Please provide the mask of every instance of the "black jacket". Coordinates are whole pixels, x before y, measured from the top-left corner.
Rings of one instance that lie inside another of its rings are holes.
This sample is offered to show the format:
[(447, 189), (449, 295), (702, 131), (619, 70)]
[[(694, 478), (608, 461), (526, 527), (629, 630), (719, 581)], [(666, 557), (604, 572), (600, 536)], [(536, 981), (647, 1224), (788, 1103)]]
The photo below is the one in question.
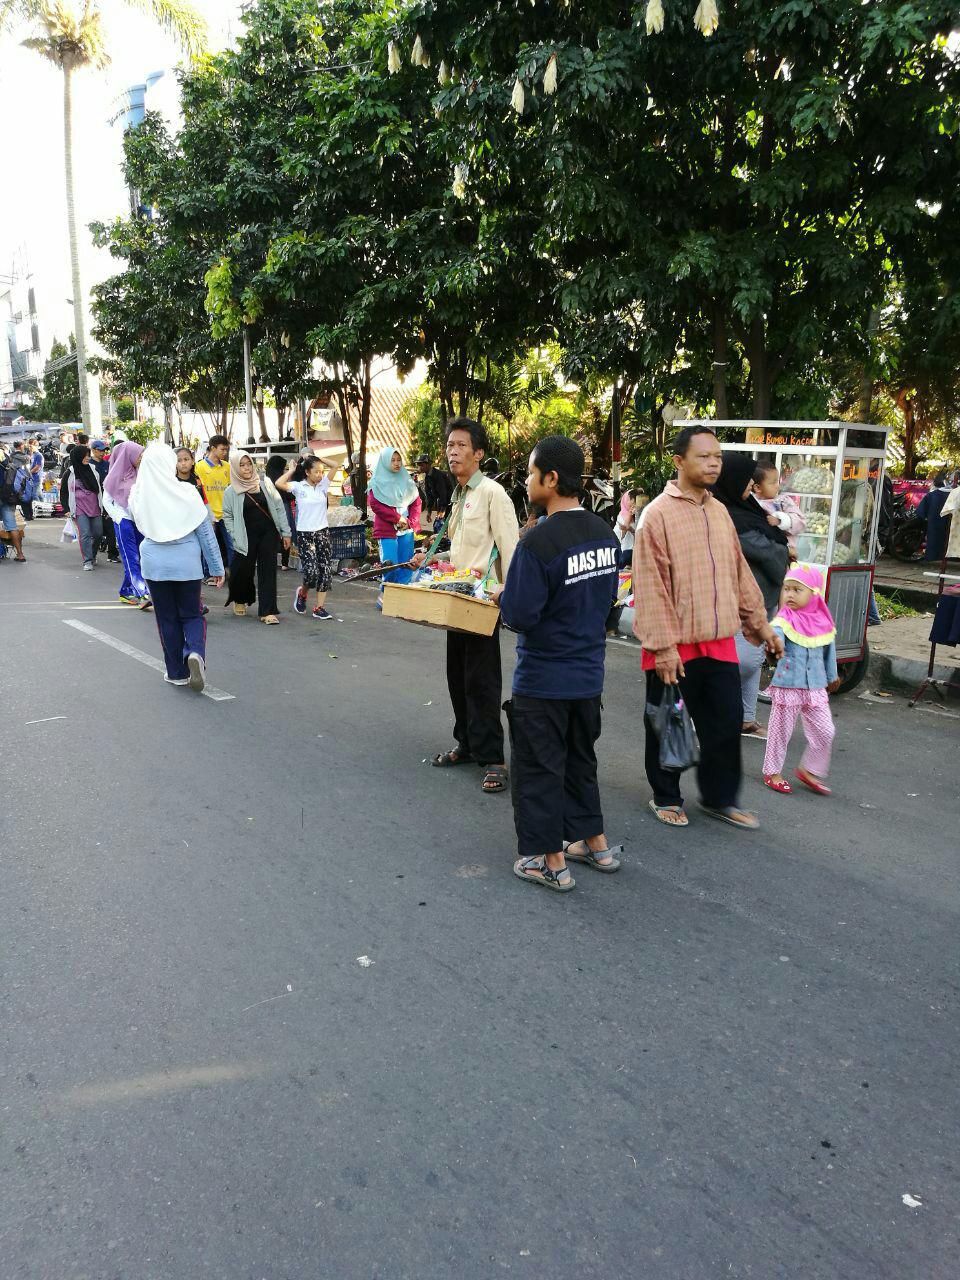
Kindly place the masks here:
[(789, 548), (765, 537), (760, 531), (748, 530), (738, 535), (743, 553), (762, 593), (768, 619), (777, 608), (783, 582), (789, 563)]

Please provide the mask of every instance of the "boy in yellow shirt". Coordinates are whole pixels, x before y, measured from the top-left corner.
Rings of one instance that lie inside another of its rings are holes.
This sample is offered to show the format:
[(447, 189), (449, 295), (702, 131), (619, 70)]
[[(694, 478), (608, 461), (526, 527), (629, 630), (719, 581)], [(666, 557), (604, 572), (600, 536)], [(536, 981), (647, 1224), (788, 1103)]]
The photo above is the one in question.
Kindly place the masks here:
[(204, 489), (214, 530), (224, 564), (229, 566), (233, 556), (233, 546), (223, 522), (223, 493), (230, 483), (230, 469), (228, 461), (230, 443), (227, 437), (222, 435), (212, 435), (209, 440), (205, 456), (196, 463), (196, 473)]

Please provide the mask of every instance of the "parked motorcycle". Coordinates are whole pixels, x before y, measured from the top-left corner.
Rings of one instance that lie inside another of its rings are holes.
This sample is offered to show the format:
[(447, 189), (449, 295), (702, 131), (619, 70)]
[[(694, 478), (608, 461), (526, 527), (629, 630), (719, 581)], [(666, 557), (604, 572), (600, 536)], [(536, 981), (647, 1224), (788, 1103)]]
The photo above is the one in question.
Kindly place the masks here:
[(908, 503), (906, 493), (894, 494), (890, 519), (882, 544), (883, 552), (902, 562), (913, 562), (921, 560), (925, 549), (926, 531), (926, 522), (916, 516), (916, 507)]

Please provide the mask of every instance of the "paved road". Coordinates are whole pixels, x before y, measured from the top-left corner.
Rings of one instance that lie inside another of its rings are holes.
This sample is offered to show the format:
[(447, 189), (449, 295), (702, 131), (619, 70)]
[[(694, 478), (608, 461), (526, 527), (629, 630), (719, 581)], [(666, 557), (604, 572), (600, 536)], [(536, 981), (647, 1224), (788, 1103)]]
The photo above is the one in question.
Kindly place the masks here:
[(376, 616), (368, 588), (339, 586), (333, 599), (342, 623), (285, 617), (275, 630), (211, 611), (209, 677), (234, 699), (218, 702), (165, 686), (152, 668), (65, 623), (72, 618), (156, 657), (159, 643), (150, 617), (109, 607), (117, 584), (112, 567), (85, 574), (48, 524), (29, 539), (29, 566), (0, 565), (0, 659), (3, 669), (0, 1132), (0, 1274), (4, 1280), (468, 1280), (509, 1274), (534, 1278), (950, 1280), (959, 1275), (957, 1090), (958, 720), (852, 698), (839, 704), (834, 799), (773, 797), (752, 780), (745, 794), (765, 823), (752, 837), (697, 819), (686, 833), (663, 830), (645, 810), (636, 650), (610, 646), (602, 761), (609, 833), (629, 842), (624, 873), (608, 879), (581, 870), (576, 893), (561, 899), (515, 881), (509, 800), (481, 795), (475, 771), (434, 772), (422, 760), (449, 744), (440, 634)]

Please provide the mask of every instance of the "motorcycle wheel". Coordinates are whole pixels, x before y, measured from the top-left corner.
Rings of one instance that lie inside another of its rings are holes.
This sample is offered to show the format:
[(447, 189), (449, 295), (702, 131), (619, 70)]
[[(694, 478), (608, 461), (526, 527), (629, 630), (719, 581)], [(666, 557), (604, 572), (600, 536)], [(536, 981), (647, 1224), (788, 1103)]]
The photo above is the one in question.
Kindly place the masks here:
[(926, 534), (926, 528), (921, 521), (906, 523), (892, 533), (887, 550), (894, 558), (902, 562), (914, 562), (920, 560), (923, 554)]

